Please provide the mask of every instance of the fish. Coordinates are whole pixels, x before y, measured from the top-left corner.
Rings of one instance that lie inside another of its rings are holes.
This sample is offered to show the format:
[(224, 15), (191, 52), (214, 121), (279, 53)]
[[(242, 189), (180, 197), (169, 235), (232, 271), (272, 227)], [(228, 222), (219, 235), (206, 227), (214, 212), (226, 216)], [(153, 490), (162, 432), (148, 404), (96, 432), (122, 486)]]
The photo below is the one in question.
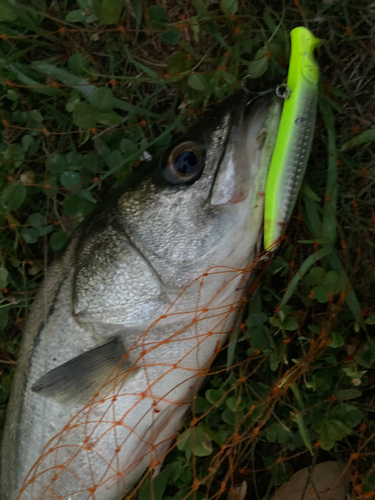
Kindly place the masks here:
[(264, 199), (267, 177), (281, 116), (282, 102), (273, 92), (252, 100), (243, 88), (218, 105), (189, 132), (175, 141), (159, 158), (147, 161), (131, 181), (116, 192), (75, 230), (64, 252), (52, 264), (36, 297), (26, 326), (8, 407), (1, 454), (1, 500), (89, 499), (118, 500), (135, 485), (147, 468), (160, 466), (218, 349), (222, 346), (234, 323), (254, 261), (262, 252)]

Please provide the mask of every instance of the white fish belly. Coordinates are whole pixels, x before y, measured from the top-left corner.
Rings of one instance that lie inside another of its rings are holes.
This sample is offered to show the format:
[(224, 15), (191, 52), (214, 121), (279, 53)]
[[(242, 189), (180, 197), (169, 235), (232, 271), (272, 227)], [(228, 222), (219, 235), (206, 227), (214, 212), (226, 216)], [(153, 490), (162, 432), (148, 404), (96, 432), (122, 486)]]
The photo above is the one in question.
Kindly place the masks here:
[[(29, 422), (21, 422), (18, 442), (19, 452), (23, 451), (17, 474), (17, 490), (21, 489), (20, 500), (72, 499), (77, 500), (120, 500), (123, 494), (131, 488), (149, 465), (158, 466), (180, 426), (182, 417), (190, 405), (194, 394), (217, 350), (221, 346), (233, 323), (241, 295), (236, 289), (245, 276), (240, 272), (223, 272), (197, 281), (190, 293), (196, 299), (185, 301), (183, 294), (163, 317), (145, 333), (126, 334), (124, 340), (134, 371), (114, 377), (106, 383), (98, 395), (83, 401), (70, 401), (65, 405), (30, 390), (32, 386), (44, 373), (99, 344), (89, 329), (79, 327), (70, 314), (67, 320), (68, 303), (58, 300), (53, 314), (43, 331), (35, 350), (28, 377), (24, 407), (32, 407), (33, 411), (25, 411)], [(210, 291), (208, 299), (205, 293), (205, 283)], [(62, 297), (70, 296), (62, 288)], [(70, 279), (62, 287), (70, 287)]]

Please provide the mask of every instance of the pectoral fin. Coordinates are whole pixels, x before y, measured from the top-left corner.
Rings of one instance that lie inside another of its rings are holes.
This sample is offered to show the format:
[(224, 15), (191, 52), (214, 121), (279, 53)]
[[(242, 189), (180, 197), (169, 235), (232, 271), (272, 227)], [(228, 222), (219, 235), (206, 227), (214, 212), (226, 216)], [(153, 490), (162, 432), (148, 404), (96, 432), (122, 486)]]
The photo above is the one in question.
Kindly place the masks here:
[(103, 384), (112, 377), (119, 383), (132, 367), (131, 363), (126, 357), (122, 341), (118, 338), (115, 339), (99, 347), (95, 348), (76, 357), (50, 371), (43, 376), (32, 386), (32, 390), (46, 397), (50, 397), (64, 403), (75, 399), (86, 400), (91, 398), (95, 393), (99, 391)]

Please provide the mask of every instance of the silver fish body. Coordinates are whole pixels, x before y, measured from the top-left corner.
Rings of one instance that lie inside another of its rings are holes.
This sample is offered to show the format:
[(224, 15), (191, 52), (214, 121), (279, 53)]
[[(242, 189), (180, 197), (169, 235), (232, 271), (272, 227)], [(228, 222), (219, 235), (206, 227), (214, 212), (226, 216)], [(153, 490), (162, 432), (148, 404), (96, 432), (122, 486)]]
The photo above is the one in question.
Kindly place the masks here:
[(76, 230), (65, 252), (50, 268), (34, 303), (25, 332), (9, 405), (1, 455), (1, 500), (89, 499), (120, 500), (152, 462), (159, 463), (165, 453), (218, 346), (222, 344), (235, 319), (235, 305), (241, 298), (241, 285), (248, 276), (242, 272), (258, 252), (262, 234), (264, 190), (282, 104), (275, 98), (261, 98), (247, 106), (247, 94), (242, 91), (220, 105), (191, 133), (174, 144), (148, 172), (121, 191)]

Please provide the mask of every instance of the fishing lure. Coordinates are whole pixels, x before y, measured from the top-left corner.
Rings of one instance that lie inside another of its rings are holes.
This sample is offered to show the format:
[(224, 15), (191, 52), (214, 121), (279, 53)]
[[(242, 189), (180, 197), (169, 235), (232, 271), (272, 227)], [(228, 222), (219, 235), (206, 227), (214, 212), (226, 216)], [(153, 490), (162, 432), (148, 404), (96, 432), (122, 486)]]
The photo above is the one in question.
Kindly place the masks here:
[(278, 245), (286, 225), (291, 215), (304, 175), (311, 149), (315, 125), (318, 92), (319, 70), (318, 65), (314, 57), (314, 50), (322, 43), (309, 30), (303, 27), (298, 27), (291, 31), (291, 57), (286, 85), (278, 87), (276, 92), (285, 99), (282, 112), (281, 119), (267, 179), (265, 195), (264, 228), (264, 247), (267, 252), (273, 252)]

